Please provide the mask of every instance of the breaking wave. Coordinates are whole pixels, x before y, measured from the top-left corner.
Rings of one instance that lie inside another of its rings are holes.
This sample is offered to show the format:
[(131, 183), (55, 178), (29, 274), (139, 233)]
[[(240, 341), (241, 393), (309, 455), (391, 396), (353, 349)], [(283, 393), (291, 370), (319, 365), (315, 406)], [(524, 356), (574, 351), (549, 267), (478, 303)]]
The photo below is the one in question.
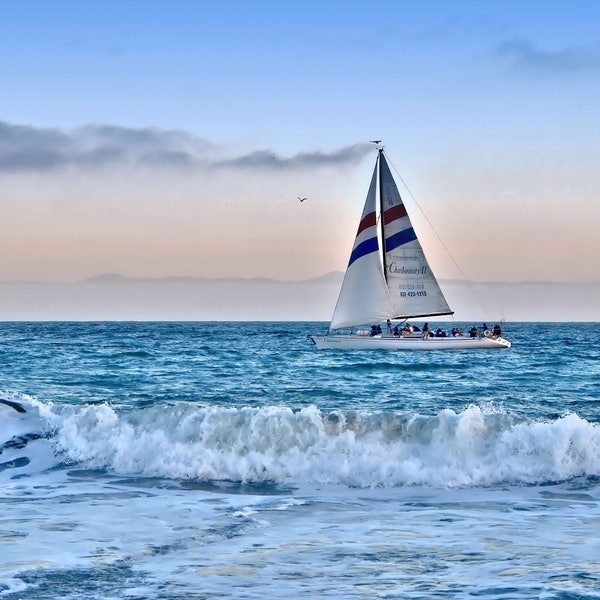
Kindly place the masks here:
[(21, 397), (19, 403), (27, 412), (18, 412), (10, 405), (0, 403), (3, 418), (0, 430), (0, 463), (13, 473), (37, 463), (40, 467), (63, 464), (127, 475), (210, 481), (344, 484), (357, 487), (422, 485), (437, 487), (491, 486), (503, 483), (539, 484), (600, 475), (600, 426), (571, 413), (550, 421), (526, 421), (493, 406), (469, 406), (458, 413), (447, 408), (432, 416), (404, 413), (344, 411), (323, 412), (313, 406), (296, 411), (285, 407), (243, 408), (203, 407), (188, 403), (118, 412), (108, 405), (52, 405)]

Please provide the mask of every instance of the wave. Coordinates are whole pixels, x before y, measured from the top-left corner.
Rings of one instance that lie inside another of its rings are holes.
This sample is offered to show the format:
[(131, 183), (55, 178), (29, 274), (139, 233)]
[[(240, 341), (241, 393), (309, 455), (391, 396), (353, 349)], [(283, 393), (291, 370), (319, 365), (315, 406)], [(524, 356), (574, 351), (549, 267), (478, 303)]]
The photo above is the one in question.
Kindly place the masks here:
[[(118, 412), (109, 405), (68, 405), (45, 403), (23, 397), (9, 399), (27, 410), (23, 414), (0, 402), (3, 419), (0, 431), (0, 464), (22, 458), (30, 468), (33, 462), (43, 466), (64, 464), (107, 471), (115, 474), (202, 481), (271, 482), (291, 484), (326, 483), (363, 487), (421, 485), (437, 487), (465, 487), (510, 484), (539, 484), (600, 475), (600, 426), (571, 413), (549, 421), (525, 421), (492, 405), (470, 405), (459, 413), (447, 408), (432, 416), (394, 412), (342, 411), (323, 412), (314, 406), (295, 411), (287, 407), (243, 408), (208, 407), (185, 403)], [(11, 473), (21, 472), (18, 464), (9, 465)]]
[(0, 475), (8, 470), (12, 476), (45, 471), (55, 463), (53, 452), (45, 434), (46, 420), (39, 414), (36, 401), (23, 396), (3, 393), (0, 397)]

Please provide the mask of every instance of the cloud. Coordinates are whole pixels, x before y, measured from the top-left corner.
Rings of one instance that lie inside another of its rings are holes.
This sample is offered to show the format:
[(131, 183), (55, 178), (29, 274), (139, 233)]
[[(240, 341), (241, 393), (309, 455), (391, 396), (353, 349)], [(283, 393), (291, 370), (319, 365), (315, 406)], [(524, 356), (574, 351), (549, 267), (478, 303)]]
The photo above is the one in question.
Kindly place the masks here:
[(181, 131), (172, 131), (153, 128), (130, 128), (107, 125), (90, 125), (70, 130), (63, 130), (56, 128), (44, 128), (0, 122), (0, 172), (49, 171), (67, 167), (99, 167), (112, 164), (186, 166), (198, 164), (212, 147), (208, 142)]
[(511, 40), (500, 44), (497, 48), (497, 54), (508, 59), (515, 66), (549, 74), (554, 73), (596, 72), (600, 71), (600, 48), (572, 47), (554, 51), (536, 49), (530, 42), (523, 40)]
[(374, 150), (372, 144), (366, 143), (358, 143), (328, 153), (319, 151), (300, 153), (288, 158), (282, 157), (269, 150), (257, 151), (237, 157), (216, 162), (214, 166), (221, 167), (287, 169), (350, 164), (354, 164), (360, 161)]
[(319, 151), (298, 154), (289, 158), (282, 157), (269, 150), (259, 150), (236, 157), (222, 158), (223, 149), (204, 139), (196, 137), (185, 131), (167, 130), (156, 128), (129, 128), (112, 125), (92, 124), (69, 130), (12, 124), (0, 121), (0, 173), (37, 172), (48, 172), (71, 167), (82, 168), (95, 168), (114, 165), (147, 167), (212, 168), (251, 168), (288, 169), (332, 165), (353, 164), (361, 160), (373, 147), (367, 143), (352, 145), (328, 153)]

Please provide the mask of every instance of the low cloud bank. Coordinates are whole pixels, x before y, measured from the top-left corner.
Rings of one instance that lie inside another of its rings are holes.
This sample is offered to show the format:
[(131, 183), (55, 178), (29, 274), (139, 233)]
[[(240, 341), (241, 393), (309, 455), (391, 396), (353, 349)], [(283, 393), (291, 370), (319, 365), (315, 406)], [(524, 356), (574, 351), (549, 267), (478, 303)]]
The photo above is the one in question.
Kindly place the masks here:
[(72, 129), (47, 128), (0, 122), (0, 173), (49, 172), (67, 168), (98, 168), (110, 166), (130, 166), (156, 168), (206, 169), (210, 168), (231, 169), (299, 169), (354, 164), (360, 161), (372, 151), (370, 143), (359, 143), (328, 152), (319, 150), (299, 153), (290, 157), (284, 157), (269, 149), (263, 149), (236, 156), (224, 156), (225, 150), (207, 140), (183, 131), (154, 128), (132, 128), (100, 124), (92, 124)]

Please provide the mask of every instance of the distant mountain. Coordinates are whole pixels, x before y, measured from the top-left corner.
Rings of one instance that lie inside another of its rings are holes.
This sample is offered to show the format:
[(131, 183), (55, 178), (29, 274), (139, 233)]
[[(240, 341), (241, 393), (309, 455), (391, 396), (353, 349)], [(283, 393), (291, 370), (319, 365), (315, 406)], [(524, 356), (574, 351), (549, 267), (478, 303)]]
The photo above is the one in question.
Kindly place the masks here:
[(600, 285), (600, 280), (592, 280), (581, 282), (551, 281), (519, 280), (521, 281), (493, 281), (489, 280), (481, 281), (469, 281), (461, 279), (446, 279), (442, 278), (437, 280), (442, 286), (449, 285), (464, 285), (487, 286), (595, 286)]
[(105, 284), (121, 283), (134, 280), (132, 278), (118, 274), (112, 273), (108, 273), (104, 274), (101, 274), (84, 280), (79, 283), (107, 283)]
[(307, 280), (301, 283), (311, 283), (334, 284), (341, 284), (344, 277), (344, 273), (339, 271), (333, 271), (319, 277), (314, 278)]
[[(135, 277), (123, 275), (116, 273), (104, 273), (75, 282), (29, 280), (31, 281), (0, 281), (0, 284), (13, 285), (68, 285), (91, 284), (133, 284), (140, 283), (167, 284), (171, 283), (208, 284), (216, 283), (245, 284), (289, 285), (300, 284), (310, 284), (341, 285), (345, 273), (338, 271), (333, 271), (320, 276), (303, 280), (288, 281), (264, 277), (249, 278), (237, 277), (174, 276), (152, 277)], [(524, 280), (520, 281), (469, 281), (451, 278), (438, 280), (442, 286), (453, 286), (520, 287), (579, 287), (596, 286), (600, 285), (600, 281), (592, 280), (583, 282), (545, 281)]]
[(202, 276), (174, 276), (152, 277), (133, 277), (110, 273), (102, 274), (88, 278), (79, 283), (105, 284), (126, 283), (230, 283), (239, 283), (243, 282), (262, 283), (280, 283), (279, 281), (267, 278), (239, 278), (235, 277), (227, 278), (210, 278)]
[(263, 277), (253, 278), (231, 277), (224, 277), (210, 278), (202, 276), (176, 276), (154, 277), (133, 277), (112, 273), (101, 274), (81, 281), (80, 283), (91, 284), (112, 284), (135, 283), (189, 283), (193, 284), (202, 283), (222, 283), (241, 284), (245, 283), (258, 284), (283, 285), (298, 284), (340, 284), (344, 274), (340, 272), (331, 272), (318, 277), (305, 280), (289, 281), (284, 281), (276, 279)]

